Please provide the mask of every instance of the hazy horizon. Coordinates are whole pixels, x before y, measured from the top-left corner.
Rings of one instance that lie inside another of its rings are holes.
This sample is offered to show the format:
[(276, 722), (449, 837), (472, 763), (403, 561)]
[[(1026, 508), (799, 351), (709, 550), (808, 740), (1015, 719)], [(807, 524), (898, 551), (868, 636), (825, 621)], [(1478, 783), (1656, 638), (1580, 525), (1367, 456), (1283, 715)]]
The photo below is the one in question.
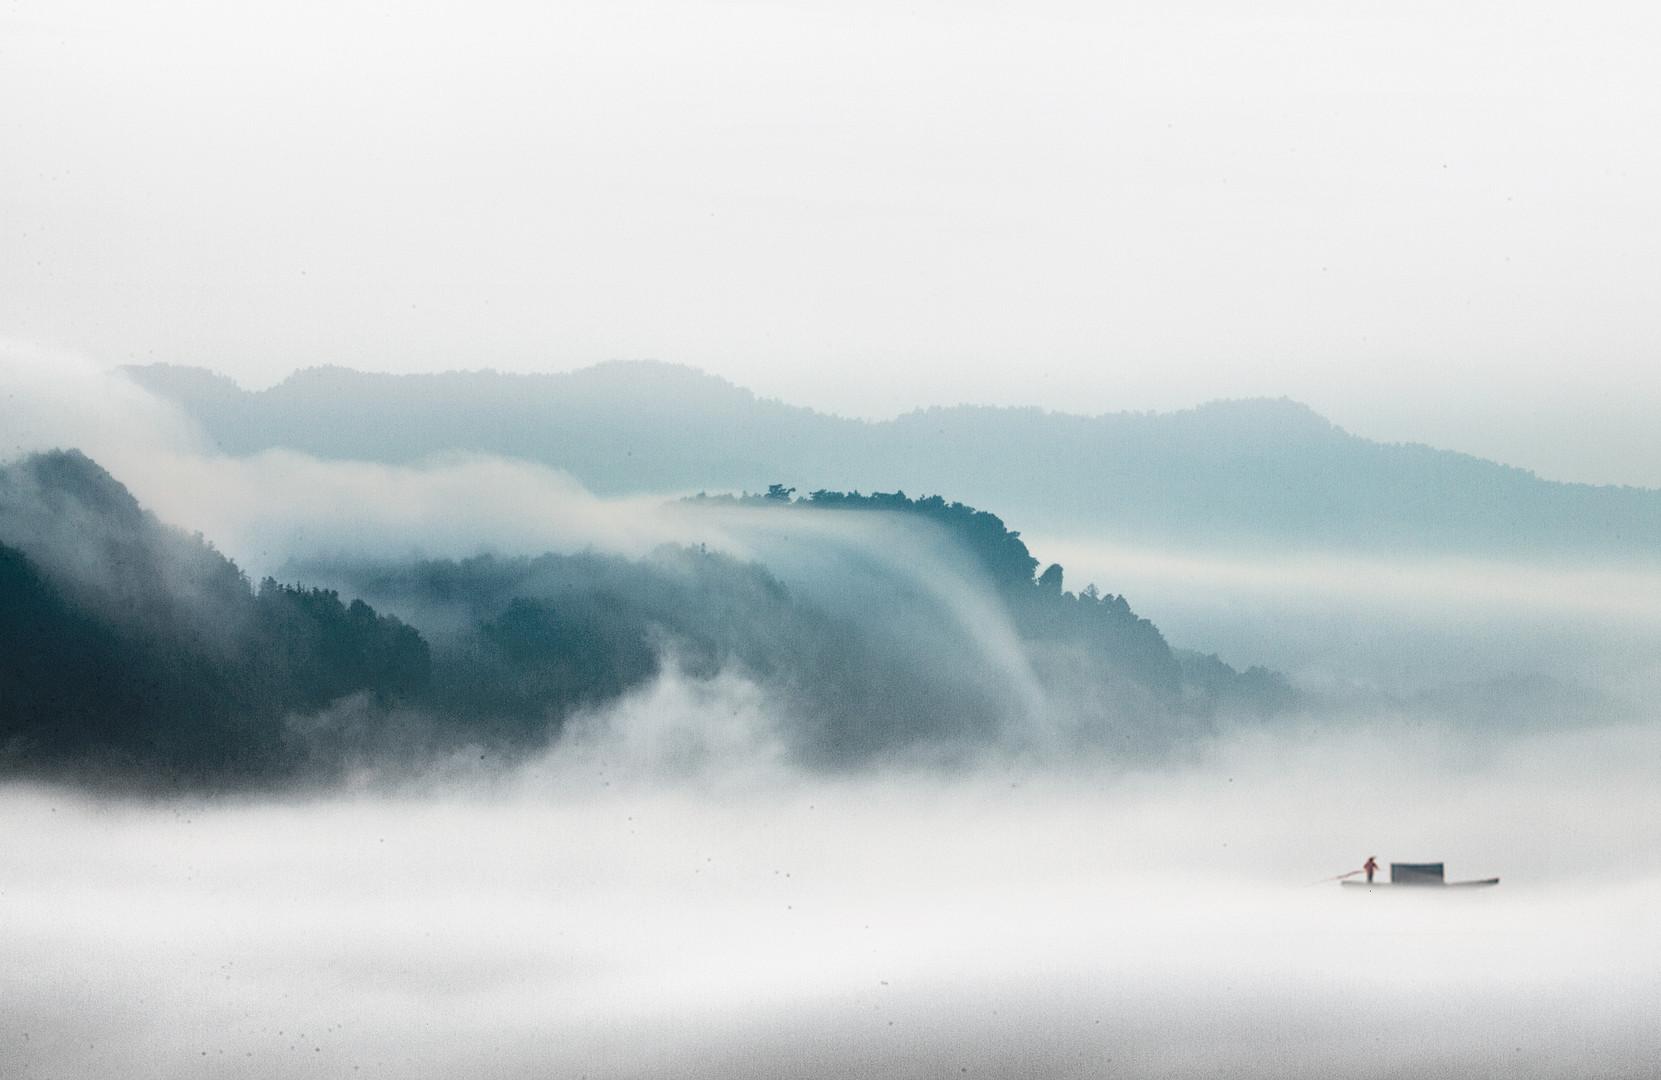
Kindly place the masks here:
[[(1543, 431), (1538, 413), (1508, 415), (1494, 410), (1490, 399), (1474, 410), (1454, 403), (1433, 407), (1404, 407), (1400, 416), (1358, 408), (1312, 390), (1306, 396), (1278, 384), (1247, 386), (1234, 393), (1197, 386), (1189, 390), (1168, 389), (1124, 399), (1113, 392), (1080, 394), (1077, 387), (1039, 393), (1017, 388), (970, 397), (954, 396), (945, 384), (928, 386), (911, 395), (878, 402), (851, 399), (829, 387), (780, 383), (764, 370), (707, 365), (658, 356), (589, 358), (567, 364), (547, 361), (511, 362), (376, 364), (336, 357), (279, 368), (244, 371), (208, 358), (196, 362), (153, 356), (104, 363), (108, 371), (154, 363), (207, 370), (230, 379), (246, 392), (266, 391), (310, 370), (334, 367), (367, 374), (420, 375), (491, 373), (532, 376), (573, 374), (612, 364), (661, 364), (711, 376), (766, 400), (846, 419), (881, 423), (936, 408), (981, 407), (1031, 409), (1084, 418), (1128, 414), (1169, 414), (1229, 401), (1289, 400), (1305, 406), (1348, 432), (1373, 441), (1431, 446), (1524, 469), (1546, 480), (1567, 483), (1661, 489), (1661, 452), (1647, 442), (1648, 401), (1600, 401), (1597, 411), (1556, 417), (1552, 422), (1563, 426), (1564, 453), (1554, 455), (1535, 438)], [(1631, 441), (1614, 454), (1575, 457), (1592, 445), (1576, 436), (1582, 423), (1615, 420), (1617, 434)], [(1635, 363), (1633, 375), (1648, 375), (1647, 365)], [(1645, 391), (1641, 381), (1629, 389)]]
[(26, 1), (0, 22), (0, 112), (11, 138), (0, 164), (0, 232), (13, 256), (0, 271), (0, 333), (114, 363), (163, 360), (219, 367), (257, 385), (317, 360), (388, 369), (566, 370), (617, 357), (687, 362), (772, 396), (854, 416), (884, 416), (929, 403), (1031, 404), (1086, 413), (1169, 408), (1212, 397), (1294, 396), (1349, 428), (1503, 459), (1552, 478), (1661, 486), (1660, 322), (1650, 298), (1661, 151), (1643, 137), (1661, 103), (1650, 62), (1661, 24), (1646, 4), (1533, 1), (1487, 9), (1415, 3), (1377, 12), (1286, 0), (1238, 11), (1201, 3), (1146, 10), (1076, 3), (756, 4), (735, 0), (421, 6), (392, 18), (372, 3), (300, 4), (280, 18), (172, 1), (136, 13), (110, 0)]
[[(1343, 432), (1374, 443), (1412, 445), (1453, 452), (1522, 470), (1548, 482), (1661, 491), (1661, 471), (1652, 484), (1588, 475), (1558, 477), (1517, 461), (1418, 438), (1393, 438), (1372, 430), (1350, 427), (1306, 401), (1289, 394), (1268, 393), (1237, 396), (1204, 396), (1160, 407), (1140, 408), (1109, 408), (1088, 412), (1076, 402), (1048, 405), (1032, 401), (936, 400), (922, 401), (891, 411), (864, 414), (827, 407), (810, 400), (768, 395), (735, 378), (692, 364), (656, 359), (608, 359), (569, 368), (503, 368), (486, 365), (406, 369), (363, 367), (337, 361), (299, 365), (269, 379), (248, 380), (211, 365), (153, 361), (155, 365), (204, 371), (231, 381), (241, 391), (255, 394), (279, 387), (311, 372), (338, 370), (372, 376), (446, 376), (493, 375), (529, 377), (575, 375), (603, 368), (641, 366), (674, 369), (709, 378), (750, 395), (760, 402), (772, 402), (833, 418), (880, 424), (937, 409), (973, 409), (977, 408), (1031, 410), (1066, 417), (1089, 419), (1126, 416), (1168, 416), (1232, 403), (1289, 402), (1303, 407)], [(127, 368), (143, 368), (151, 364), (109, 364), (102, 369), (119, 378)], [(63, 352), (56, 360), (69, 368), (85, 367), (78, 358)], [(34, 348), (14, 350), (10, 357), (51, 355)]]
[[(1632, 483), (1620, 480), (1549, 475), (1522, 463), (1416, 438), (1392, 438), (1375, 431), (1350, 427), (1307, 401), (1288, 393), (1198, 396), (1148, 408), (1110, 407), (1089, 411), (1074, 398), (1051, 405), (1034, 400), (922, 400), (878, 412), (842, 411), (807, 398), (767, 394), (733, 376), (695, 364), (655, 358), (606, 358), (572, 367), (500, 367), (489, 365), (413, 368), (360, 366), (337, 360), (303, 363), (277, 373), (254, 378), (243, 377), (211, 364), (188, 364), (161, 360), (103, 365), (107, 371), (118, 376), (125, 368), (154, 364), (205, 371), (230, 380), (240, 390), (251, 393), (267, 391), (313, 371), (336, 369), (373, 376), (434, 376), (459, 375), (552, 376), (581, 374), (597, 368), (643, 366), (676, 369), (713, 379), (754, 396), (757, 400), (777, 403), (840, 419), (884, 423), (915, 413), (960, 408), (1031, 409), (1062, 416), (1090, 419), (1126, 415), (1169, 415), (1232, 402), (1287, 401), (1304, 407), (1348, 433), (1376, 443), (1402, 442), (1461, 453), (1528, 471), (1544, 480), (1600, 486), (1629, 486), (1661, 491), (1661, 472), (1654, 483)], [(74, 363), (68, 354), (63, 354), (64, 363)]]

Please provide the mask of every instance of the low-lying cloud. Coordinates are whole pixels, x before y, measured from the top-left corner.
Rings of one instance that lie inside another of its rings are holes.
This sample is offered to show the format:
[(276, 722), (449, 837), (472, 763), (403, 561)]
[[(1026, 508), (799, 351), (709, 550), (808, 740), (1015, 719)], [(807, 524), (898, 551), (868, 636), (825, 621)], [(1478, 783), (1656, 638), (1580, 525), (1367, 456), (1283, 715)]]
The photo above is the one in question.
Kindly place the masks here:
[(0, 385), (4, 386), (5, 443), (0, 446), (0, 461), (51, 449), (79, 449), (103, 466), (167, 523), (203, 534), (255, 575), (276, 571), (293, 559), (322, 556), (410, 555), (464, 556), (487, 550), (529, 554), (590, 548), (637, 556), (684, 533), (661, 508), (662, 499), (600, 501), (562, 471), (522, 462), (463, 453), (404, 467), (364, 462), (326, 461), (282, 449), (242, 458), (214, 452), (195, 422), (118, 371), (100, 369), (85, 358), (30, 346), (0, 343)]
[[(681, 722), (706, 731), (709, 710), (670, 685), (612, 717), (613, 736), (576, 741), (526, 769), (318, 799), (113, 801), (22, 785), (0, 790), (3, 862), (0, 1071), (16, 1076), (603, 1076), (1090, 1075), (1391, 1076), (1408, 1067), (1447, 1076), (1643, 1076), (1661, 1047), (1652, 1024), (1661, 950), (1649, 899), (1661, 879), (1640, 855), (1656, 826), (1650, 765), (1661, 747), (1650, 729), (1552, 736), (1474, 770), (1446, 763), (1437, 738), (1238, 739), (1181, 768), (1111, 773), (993, 769), (955, 780), (915, 772), (815, 780), (787, 770), (711, 785), (712, 769), (676, 778), (651, 767), (654, 741)], [(1368, 856), (1446, 860), (1452, 877), (1502, 875), (1499, 889), (1390, 896), (1318, 883)]]
[(1234, 557), (1112, 545), (1074, 537), (1046, 536), (1031, 540), (1035, 553), (1064, 562), (1071, 576), (1113, 581), (1175, 642), (1276, 667), (1307, 688), (1341, 693), (1358, 689), (1405, 695), (1456, 685), (1477, 685), (1545, 675), (1642, 707), (1661, 695), (1661, 576), (1652, 569), (1611, 565), (1362, 557), (1335, 551), (1324, 556)]
[[(570, 716), (557, 742), (523, 760), (453, 737), (438, 755), (367, 758), (331, 787), (277, 796), (126, 798), (14, 781), (0, 788), (0, 1075), (26, 1077), (587, 1077), (1076, 1076), (1648, 1076), (1661, 1049), (1653, 1022), (1661, 969), (1649, 846), (1661, 825), (1654, 775), (1661, 597), (1655, 577), (1608, 568), (1200, 559), (1052, 537), (1033, 546), (1082, 583), (1125, 595), (1176, 643), (1287, 669), (1317, 704), (1272, 720), (1233, 718), (1159, 756), (1069, 753), (1052, 727), (1070, 686), (1042, 680), (980, 571), (930, 528), (886, 516), (597, 500), (557, 471), (468, 456), (404, 467), (318, 461), (281, 450), (239, 460), (211, 453), (186, 423), (116, 375), (13, 350), (6, 360), (8, 453), (71, 444), (88, 450), (168, 522), (202, 531), (251, 571), (342, 574), (352, 561), (595, 550), (640, 559), (668, 541), (759, 560), (814, 606), (887, 633), (877, 637), (953, 686), (993, 687), (1009, 738), (940, 770), (892, 756), (835, 772), (804, 770), (788, 749), (803, 697), (736, 666), (681, 656), (664, 640), (656, 676)], [(1330, 880), (1374, 853), (1383, 861), (1446, 861), (1451, 878), (1502, 876), (1498, 889), (1400, 895), (1343, 889)], [(1568, 724), (1532, 676), (1565, 680), (1608, 698)], [(293, 724), (299, 738), (365, 706), (350, 697)], [(415, 737), (470, 717), (410, 717)], [(871, 726), (914, 721), (872, 705)]]
[(84, 356), (0, 337), (0, 461), (29, 453), (65, 447), (78, 447), (91, 456), (115, 462), (148, 455), (201, 452), (206, 444), (199, 427), (174, 405), (140, 387), (120, 373), (102, 369)]

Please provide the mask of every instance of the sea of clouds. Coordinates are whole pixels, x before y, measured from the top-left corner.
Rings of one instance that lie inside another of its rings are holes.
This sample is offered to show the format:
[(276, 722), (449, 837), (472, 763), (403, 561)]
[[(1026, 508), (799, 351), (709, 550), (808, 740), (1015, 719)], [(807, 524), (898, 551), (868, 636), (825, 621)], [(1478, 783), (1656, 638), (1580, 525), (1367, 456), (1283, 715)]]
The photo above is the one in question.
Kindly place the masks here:
[[(676, 669), (607, 708), (580, 716), (548, 754), (511, 764), (462, 754), (412, 773), (366, 772), (340, 788), (294, 795), (134, 797), (17, 782), (0, 787), (0, 1069), (3, 1077), (422, 1077), (1263, 1076), (1647, 1077), (1661, 1054), (1661, 923), (1654, 915), (1661, 745), (1653, 714), (1661, 639), (1661, 585), (1640, 570), (1463, 563), (1226, 560), (1044, 536), (1034, 553), (1127, 598), (1178, 643), (1286, 670), (1317, 706), (1271, 725), (1236, 724), (1158, 764), (987, 757), (953, 771), (893, 768), (835, 776), (802, 772), (779, 747), (788, 708), (737, 672), (694, 681)], [(312, 559), (594, 550), (641, 556), (663, 542), (708, 543), (810, 582), (825, 551), (871, 563), (903, 541), (916, 586), (977, 635), (989, 671), (1007, 678), (1030, 723), (1043, 714), (974, 581), (924, 535), (828, 520), (811, 545), (767, 515), (690, 509), (661, 499), (598, 500), (556, 470), (467, 456), (404, 467), (317, 460), (282, 450), (240, 459), (216, 453), (175, 411), (93, 364), (9, 346), (5, 353), (7, 455), (54, 446), (82, 447), (168, 522), (201, 531), (256, 575)], [(1591, 694), (1571, 720), (1537, 709), (1512, 726), (1460, 716), (1460, 697), (1423, 697), (1439, 687), (1542, 675)], [(1451, 878), (1502, 876), (1498, 889), (1397, 894), (1341, 888), (1334, 880), (1372, 854), (1382, 861), (1446, 861)]]

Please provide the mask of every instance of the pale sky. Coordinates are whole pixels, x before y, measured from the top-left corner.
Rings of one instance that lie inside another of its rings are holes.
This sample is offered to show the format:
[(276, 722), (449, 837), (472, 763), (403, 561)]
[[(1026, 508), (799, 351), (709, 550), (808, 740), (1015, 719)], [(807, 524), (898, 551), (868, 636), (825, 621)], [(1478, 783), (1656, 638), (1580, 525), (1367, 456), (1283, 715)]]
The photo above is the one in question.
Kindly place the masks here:
[(1466, 449), (1560, 478), (1661, 485), (1661, 9), (1641, 3), (1143, 4), (617, 1), (577, 4), (157, 3), (22, 0), (0, 4), (0, 338), (111, 363), (163, 360), (211, 366), (255, 387), (317, 362), (381, 370), (565, 370), (619, 357), (693, 364), (768, 395), (850, 415), (881, 416), (926, 404), (1022, 403), (1080, 412), (1179, 407), (1223, 396), (1291, 395), (1361, 434)]

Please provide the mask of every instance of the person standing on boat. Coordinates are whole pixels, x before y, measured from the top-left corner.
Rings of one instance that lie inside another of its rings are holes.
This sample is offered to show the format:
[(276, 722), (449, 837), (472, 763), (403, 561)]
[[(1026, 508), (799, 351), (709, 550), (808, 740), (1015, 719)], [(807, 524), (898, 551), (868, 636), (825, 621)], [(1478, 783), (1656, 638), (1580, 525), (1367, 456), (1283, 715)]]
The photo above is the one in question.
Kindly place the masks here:
[(1379, 869), (1375, 856), (1369, 856), (1361, 869), (1365, 870), (1367, 883), (1372, 885), (1374, 878), (1374, 874)]

